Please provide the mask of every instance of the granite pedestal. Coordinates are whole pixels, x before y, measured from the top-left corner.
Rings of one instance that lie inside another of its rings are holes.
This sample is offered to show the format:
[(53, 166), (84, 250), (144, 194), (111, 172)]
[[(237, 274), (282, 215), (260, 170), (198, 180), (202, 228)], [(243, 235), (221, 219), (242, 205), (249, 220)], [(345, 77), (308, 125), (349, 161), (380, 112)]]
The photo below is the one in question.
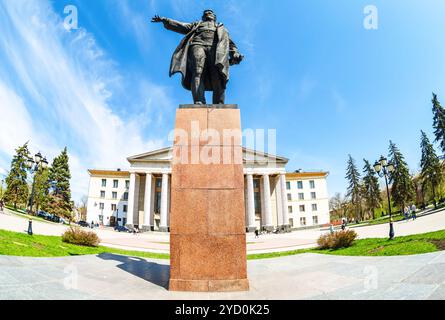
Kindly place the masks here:
[(183, 105), (177, 110), (172, 165), (171, 207), (170, 226), (170, 244), (171, 264), (169, 290), (206, 292), (215, 291), (244, 291), (249, 289), (247, 273), (244, 195), (244, 181), (242, 157), (240, 112), (236, 105)]

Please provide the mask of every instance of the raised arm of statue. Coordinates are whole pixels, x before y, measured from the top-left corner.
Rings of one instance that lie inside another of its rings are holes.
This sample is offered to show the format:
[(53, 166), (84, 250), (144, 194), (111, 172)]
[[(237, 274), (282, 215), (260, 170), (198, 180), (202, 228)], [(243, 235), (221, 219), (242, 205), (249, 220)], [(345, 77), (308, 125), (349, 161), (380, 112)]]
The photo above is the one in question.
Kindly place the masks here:
[(151, 21), (157, 23), (157, 22), (161, 22), (163, 23), (165, 28), (172, 31), (182, 34), (186, 34), (190, 32), (193, 28), (193, 24), (180, 22), (175, 20), (163, 17), (160, 17), (157, 15), (154, 16)]

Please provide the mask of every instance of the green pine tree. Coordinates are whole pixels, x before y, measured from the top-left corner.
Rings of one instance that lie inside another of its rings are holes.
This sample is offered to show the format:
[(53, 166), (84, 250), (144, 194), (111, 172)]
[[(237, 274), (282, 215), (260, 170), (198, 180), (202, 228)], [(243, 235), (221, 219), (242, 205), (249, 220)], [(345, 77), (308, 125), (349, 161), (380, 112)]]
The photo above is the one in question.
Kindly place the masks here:
[(71, 199), (70, 181), (71, 177), (69, 166), (69, 158), (67, 152), (67, 148), (65, 147), (61, 154), (54, 159), (48, 174), (49, 194), (46, 203), (44, 203), (45, 210), (60, 217), (65, 217), (71, 221), (73, 214), (73, 205)]
[(381, 196), (379, 185), (378, 178), (374, 169), (368, 161), (364, 158), (365, 167), (364, 165), (363, 171), (364, 175), (363, 180), (363, 195), (367, 209), (371, 212), (373, 220), (375, 218), (375, 209), (380, 207), (382, 201)]
[(421, 160), (421, 177), (425, 184), (426, 185), (430, 185), (431, 187), (433, 201), (435, 208), (437, 208), (436, 197), (436, 191), (438, 187), (442, 181), (442, 177), (441, 166), (439, 158), (435, 152), (433, 145), (430, 142), (425, 132), (421, 131), (421, 149), (422, 153)]
[(29, 190), (27, 182), (27, 172), (26, 161), (29, 159), (30, 155), (28, 148), (28, 142), (22, 146), (16, 149), (16, 153), (13, 158), (11, 164), (11, 168), (8, 175), (6, 179), (6, 183), (7, 187), (5, 192), (4, 197), (6, 203), (12, 204), (16, 210), (18, 205), (22, 205), (26, 206), (27, 200), (28, 200)]
[(402, 154), (395, 144), (390, 140), (389, 153), (389, 160), (394, 166), (395, 170), (390, 175), (389, 183), (392, 184), (391, 191), (391, 196), (395, 204), (399, 206), (399, 208), (403, 210), (407, 204), (415, 198), (415, 191), (414, 186), (411, 175), (410, 175), (407, 163), (406, 163)]
[(347, 192), (346, 196), (349, 197), (355, 214), (356, 219), (361, 220), (362, 218), (362, 196), (361, 198), (362, 191), (362, 187), (360, 181), (360, 174), (358, 170), (354, 160), (350, 154), (347, 163), (347, 168), (346, 177), (348, 184)]
[(435, 138), (435, 142), (439, 142), (442, 152), (445, 153), (445, 109), (443, 108), (438, 100), (437, 96), (434, 92), (432, 101), (433, 107), (433, 125)]
[(40, 208), (44, 207), (46, 204), (48, 200), (49, 190), (49, 170), (47, 167), (46, 169), (42, 169), (42, 171), (38, 172), (34, 175), (34, 204), (35, 212), (38, 212)]

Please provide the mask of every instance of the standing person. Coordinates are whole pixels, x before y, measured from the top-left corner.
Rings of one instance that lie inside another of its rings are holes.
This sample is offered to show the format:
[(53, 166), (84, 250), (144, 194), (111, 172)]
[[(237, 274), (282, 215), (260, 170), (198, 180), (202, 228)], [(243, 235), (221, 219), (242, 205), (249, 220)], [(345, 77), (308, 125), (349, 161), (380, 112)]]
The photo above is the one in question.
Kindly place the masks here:
[(344, 231), (346, 227), (346, 220), (343, 218), (342, 220), (341, 229)]
[(259, 238), (259, 230), (257, 229), (255, 229), (255, 238)]
[(407, 222), (408, 220), (408, 207), (405, 207), (404, 210), (404, 218)]
[(412, 204), (411, 208), (412, 216), (413, 220), (416, 220), (417, 216), (416, 215), (416, 208), (415, 204)]
[(331, 234), (334, 233), (334, 227), (332, 223), (331, 222), (329, 229)]

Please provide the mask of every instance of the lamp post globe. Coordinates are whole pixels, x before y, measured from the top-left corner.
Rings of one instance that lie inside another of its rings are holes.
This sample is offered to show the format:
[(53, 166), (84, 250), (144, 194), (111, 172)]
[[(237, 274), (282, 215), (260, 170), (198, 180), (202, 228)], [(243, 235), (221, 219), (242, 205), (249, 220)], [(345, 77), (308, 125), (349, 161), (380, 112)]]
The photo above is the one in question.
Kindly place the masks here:
[(36, 164), (39, 164), (42, 160), (43, 158), (40, 152), (38, 152), (35, 156), (35, 160)]
[(379, 161), (382, 166), (385, 167), (387, 166), (387, 159), (383, 156), (382, 155)]
[(393, 172), (395, 171), (395, 168), (393, 164), (391, 163), (389, 163), (387, 167), (388, 168), (388, 172), (392, 173)]
[(48, 168), (48, 162), (46, 158), (47, 157), (43, 158), (42, 163), (42, 169), (44, 169)]
[(380, 163), (379, 162), (375, 162), (374, 166), (374, 170), (379, 174), (381, 170), (382, 167)]
[(25, 162), (25, 166), (29, 169), (32, 169), (32, 167), (34, 164), (34, 160), (32, 158), (28, 158)]

